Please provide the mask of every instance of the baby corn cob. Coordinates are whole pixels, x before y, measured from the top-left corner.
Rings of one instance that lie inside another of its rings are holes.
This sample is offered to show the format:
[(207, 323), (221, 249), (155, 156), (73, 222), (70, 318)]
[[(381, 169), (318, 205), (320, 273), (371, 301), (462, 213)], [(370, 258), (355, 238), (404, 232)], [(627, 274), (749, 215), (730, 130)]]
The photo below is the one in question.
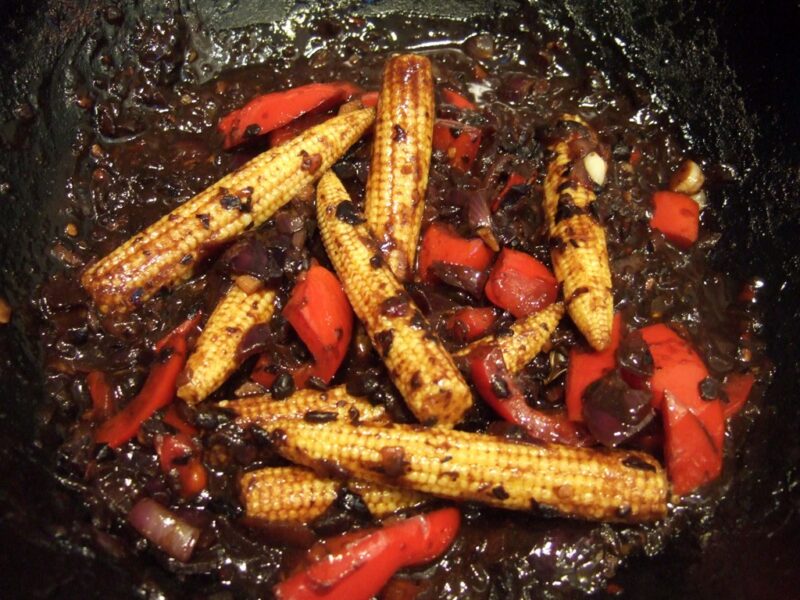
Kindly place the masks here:
[(234, 283), (219, 302), (210, 316), (184, 369), (177, 395), (189, 404), (194, 404), (203, 400), (223, 383), (239, 367), (238, 352), (239, 345), (252, 326), (269, 321), (274, 311), (275, 292), (267, 289), (263, 289), (247, 294)]
[(428, 324), (388, 267), (384, 265), (377, 245), (364, 226), (363, 221), (336, 175), (329, 171), (319, 182), (317, 196), (317, 217), (323, 242), (356, 314), (363, 323), (373, 344), (387, 365), (390, 375), (412, 412), (422, 423), (451, 426), (459, 421), (472, 404), (471, 392), (447, 351), (432, 333)]
[(399, 55), (391, 58), (386, 62), (378, 105), (369, 177), (366, 185), (365, 212), (368, 226), (383, 251), (389, 267), (400, 281), (406, 281), (414, 268), (417, 245), (423, 215), (431, 156), (434, 118), (434, 95), (430, 61), (424, 57), (413, 55)]
[(552, 335), (564, 313), (564, 306), (562, 302), (557, 302), (542, 310), (514, 323), (509, 334), (498, 336), (489, 336), (476, 341), (456, 353), (458, 357), (467, 356), (473, 349), (486, 345), (496, 345), (502, 353), (508, 371), (513, 374), (520, 371), (541, 351)]
[(517, 510), (552, 509), (569, 516), (594, 520), (635, 522), (655, 520), (666, 515), (668, 486), (664, 470), (651, 456), (639, 452), (582, 448), (552, 444), (523, 444), (476, 433), (396, 424), (389, 426), (355, 426), (342, 422), (332, 422), (321, 425), (297, 421), (281, 421), (270, 426), (275, 449), (290, 461), (312, 468), (323, 468), (350, 477), (407, 488), (452, 500), (481, 502), (498, 507)]
[(191, 276), (194, 265), (209, 250), (227, 242), (249, 228), (259, 226), (304, 187), (313, 182), (347, 151), (373, 122), (374, 109), (365, 109), (333, 118), (308, 130), (286, 144), (261, 154), (236, 171), (229, 174), (149, 227), (134, 236), (107, 256), (87, 269), (80, 280), (94, 299), (101, 312), (129, 312), (161, 289), (181, 283)]
[(247, 516), (273, 522), (285, 522), (308, 523), (322, 516), (331, 506), (344, 489), (359, 496), (374, 517), (380, 518), (401, 510), (417, 506), (430, 500), (429, 496), (416, 492), (369, 482), (355, 481), (344, 483), (333, 479), (321, 477), (304, 468), (291, 466), (266, 468), (243, 474), (240, 481), (241, 499)]
[(228, 400), (220, 402), (218, 406), (236, 413), (236, 422), (243, 426), (252, 425), (263, 425), (282, 419), (301, 419), (322, 421), (339, 418), (361, 423), (387, 423), (389, 419), (384, 407), (380, 405), (373, 405), (366, 401), (348, 394), (344, 386), (338, 386), (324, 391), (307, 389), (298, 391), (284, 400), (276, 400), (269, 396), (255, 396), (238, 400)]
[(313, 472), (296, 467), (273, 467), (245, 473), (240, 478), (240, 493), (246, 516), (272, 522), (308, 523), (321, 516), (335, 501), (338, 495), (340, 484), (332, 480), (318, 477)]
[(598, 147), (596, 135), (583, 120), (576, 116), (563, 114), (560, 125), (567, 129), (566, 137), (550, 146), (555, 155), (549, 164), (545, 184), (545, 213), (549, 230), (551, 253), (555, 274), (562, 287), (566, 306), (571, 318), (592, 346), (599, 351), (610, 344), (613, 316), (613, 300), (611, 276), (604, 228), (598, 221), (593, 205), (596, 198), (592, 181), (587, 172), (584, 159)]

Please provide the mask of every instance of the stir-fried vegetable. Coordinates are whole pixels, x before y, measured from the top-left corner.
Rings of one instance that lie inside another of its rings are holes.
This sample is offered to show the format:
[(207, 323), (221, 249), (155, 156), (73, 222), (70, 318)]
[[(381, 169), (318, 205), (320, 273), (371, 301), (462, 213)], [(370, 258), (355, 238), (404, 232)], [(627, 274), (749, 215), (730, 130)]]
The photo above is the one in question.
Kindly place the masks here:
[(185, 562), (189, 560), (200, 537), (201, 530), (182, 519), (170, 510), (154, 500), (149, 498), (143, 498), (134, 505), (128, 515), (128, 521), (139, 533), (167, 554), (179, 561)]
[(462, 172), (469, 172), (476, 158), (482, 139), (482, 132), (479, 128), (454, 121), (441, 119), (434, 124), (433, 143), (433, 148), (443, 152), (448, 158), (453, 169)]
[(243, 107), (228, 114), (220, 120), (218, 128), (224, 139), (225, 148), (230, 148), (259, 135), (270, 132), (284, 126), (311, 111), (325, 111), (343, 102), (361, 90), (348, 82), (336, 82), (334, 83), (314, 83), (287, 90), (268, 93), (254, 98)]
[(178, 377), (183, 369), (188, 351), (187, 332), (195, 327), (200, 317), (199, 313), (167, 335), (156, 344), (157, 357), (144, 385), (137, 395), (119, 412), (101, 425), (96, 431), (94, 437), (96, 443), (105, 444), (113, 448), (117, 448), (135, 436), (143, 422), (152, 416), (156, 411), (170, 403), (174, 399)]
[(493, 256), (491, 249), (479, 238), (464, 238), (460, 236), (450, 227), (443, 223), (434, 223), (424, 232), (419, 258), (418, 272), (422, 281), (432, 281), (436, 278), (433, 268), (436, 263), (441, 263), (466, 267), (480, 271), (484, 271), (489, 265)]
[(504, 248), (500, 253), (490, 273), (485, 289), (486, 297), (494, 304), (510, 312), (517, 318), (522, 318), (542, 310), (555, 301), (558, 291), (557, 281), (547, 267), (529, 255), (522, 252)]
[(677, 246), (684, 249), (688, 248), (697, 240), (699, 229), (699, 205), (691, 198), (685, 194), (668, 191), (658, 191), (653, 196), (654, 211), (650, 223), (651, 227), (663, 233), (667, 239)]
[(351, 340), (353, 325), (353, 313), (349, 302), (337, 277), (326, 268), (314, 264), (297, 283), (285, 308), (283, 314), (311, 353), (314, 359), (314, 365), (308, 375), (317, 377), (327, 384), (332, 379), (343, 360)]
[(514, 381), (505, 364), (502, 353), (499, 348), (487, 345), (477, 347), (470, 355), (470, 372), (474, 383), (481, 396), (493, 410), (506, 420), (523, 428), (529, 435), (535, 439), (573, 445), (581, 445), (585, 440), (585, 436), (577, 426), (568, 420), (564, 414), (551, 414), (535, 409), (528, 405), (523, 394)]
[(322, 557), (276, 586), (274, 595), (281, 600), (347, 599), (352, 600), (367, 600), (379, 592), (395, 572), (402, 568), (426, 563), (437, 558), (452, 544), (460, 526), (460, 513), (455, 508), (446, 508), (393, 523), (353, 539), (353, 535), (348, 535), (348, 541), (342, 549)]

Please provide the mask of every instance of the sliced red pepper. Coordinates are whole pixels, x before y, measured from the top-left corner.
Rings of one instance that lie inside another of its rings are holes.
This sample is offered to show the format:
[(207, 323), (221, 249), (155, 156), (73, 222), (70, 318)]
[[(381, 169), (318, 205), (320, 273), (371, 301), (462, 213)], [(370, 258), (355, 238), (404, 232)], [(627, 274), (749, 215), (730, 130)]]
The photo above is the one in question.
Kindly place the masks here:
[(724, 430), (724, 417), (721, 405), (718, 401), (709, 402), (709, 408), (702, 419), (695, 414), (679, 400), (677, 396), (667, 392), (665, 396), (663, 418), (665, 433), (665, 457), (669, 476), (674, 494), (681, 496), (718, 477), (722, 468), (722, 457), (721, 436), (717, 436), (710, 428)]
[(187, 344), (194, 334), (196, 334), (203, 316), (202, 312), (198, 312), (189, 317), (154, 343), (154, 350), (157, 354), (169, 343), (176, 337), (182, 337), (187, 340)]
[(497, 412), (502, 418), (523, 428), (535, 439), (572, 445), (583, 445), (587, 438), (580, 428), (566, 418), (566, 414), (556, 413), (545, 413), (528, 405), (521, 391), (509, 373), (499, 348), (488, 344), (477, 348), (470, 353), (469, 363), (472, 380), (478, 392), (491, 408)]
[[(700, 394), (700, 384), (709, 375), (706, 366), (691, 345), (664, 323), (641, 328), (640, 333), (647, 344), (653, 359), (654, 371), (650, 381), (654, 407), (663, 409), (666, 438), (665, 454), (667, 458), (668, 472), (676, 494), (682, 495), (718, 476), (721, 469), (724, 438), (724, 413), (721, 400), (704, 400)], [(663, 404), (666, 399), (670, 399), (668, 405)]]
[(494, 323), (497, 315), (494, 309), (490, 307), (480, 308), (467, 307), (457, 310), (447, 321), (447, 326), (452, 332), (454, 338), (459, 341), (464, 342), (469, 342), (485, 335), (488, 330)]
[(496, 212), (501, 206), (508, 193), (516, 186), (524, 185), (528, 182), (525, 177), (516, 172), (512, 172), (509, 176), (506, 183), (502, 189), (494, 199), (491, 204), (491, 208), (492, 212)]
[[(96, 443), (104, 443), (113, 448), (117, 448), (128, 441), (136, 435), (142, 423), (152, 416), (155, 412), (170, 403), (174, 397), (177, 379), (184, 367), (188, 351), (187, 336), (200, 317), (196, 316), (178, 327), (156, 343), (157, 358), (143, 387), (124, 409), (103, 423), (96, 431), (94, 437)], [(191, 327), (186, 323), (194, 323)]]
[(90, 418), (95, 421), (102, 422), (109, 418), (115, 410), (115, 402), (112, 388), (108, 376), (104, 373), (100, 371), (92, 371), (87, 374), (86, 381), (92, 402), (92, 410), (90, 414)]
[(698, 239), (699, 225), (699, 205), (687, 195), (669, 191), (659, 191), (653, 195), (654, 212), (650, 222), (651, 228), (661, 231), (675, 246), (685, 249), (691, 246)]
[(611, 341), (608, 347), (602, 351), (585, 352), (578, 349), (572, 349), (569, 354), (565, 393), (568, 418), (572, 421), (583, 421), (583, 393), (590, 384), (598, 380), (615, 368), (616, 362), (615, 355), (621, 341), (622, 325), (622, 314), (616, 313), (614, 319), (612, 329)]
[(378, 102), (379, 94), (377, 91), (373, 91), (365, 93), (360, 96), (360, 100), (362, 104), (365, 108), (376, 107)]
[(541, 310), (554, 302), (558, 293), (558, 285), (555, 277), (545, 265), (526, 253), (504, 248), (501, 252), (492, 269), (485, 287), (486, 296), (493, 304), (510, 312), (517, 318), (522, 318)]
[(703, 379), (708, 377), (708, 371), (702, 360), (687, 341), (682, 338), (672, 329), (664, 324), (655, 324), (639, 330), (651, 353), (654, 365), (654, 371), (650, 382), (654, 408), (659, 409), (662, 404), (665, 390), (668, 390), (680, 400), (682, 404), (696, 411), (707, 403), (700, 397), (699, 386)]
[(295, 286), (283, 314), (314, 357), (314, 374), (328, 384), (338, 369), (346, 353), (352, 336), (353, 320), (353, 312), (340, 282), (334, 274), (322, 266), (313, 265)]
[(479, 238), (464, 238), (460, 236), (449, 226), (443, 223), (434, 223), (426, 230), (421, 244), (418, 270), (422, 281), (431, 282), (435, 280), (435, 276), (430, 268), (437, 261), (464, 266), (484, 271), (489, 265), (493, 256), (492, 250)]
[(199, 432), (196, 427), (188, 423), (180, 416), (174, 403), (168, 406), (162, 417), (162, 422), (163, 422), (173, 428), (176, 432), (183, 433), (190, 436), (196, 436)]
[(479, 128), (450, 120), (437, 120), (434, 126), (433, 141), (433, 148), (442, 151), (448, 156), (451, 166), (455, 169), (462, 172), (468, 172), (475, 160), (481, 143), (482, 133)]
[(324, 557), (278, 584), (274, 589), (276, 598), (280, 600), (340, 599), (355, 600), (367, 600), (379, 592), (395, 572), (402, 568), (427, 563), (441, 555), (452, 543), (458, 531), (460, 523), (460, 512), (454, 508), (447, 508), (395, 522), (365, 535), (346, 545), (342, 550)]
[(188, 499), (194, 497), (202, 491), (207, 486), (207, 472), (198, 455), (199, 449), (190, 436), (184, 433), (178, 433), (174, 435), (164, 435), (156, 440), (156, 450), (158, 454), (161, 468), (165, 474), (169, 474), (173, 469), (177, 472), (181, 495)]
[(269, 132), (268, 137), (269, 147), (276, 147), (284, 144), (296, 137), (306, 130), (323, 122), (331, 117), (327, 114), (323, 114), (314, 113), (305, 115), (294, 120), (284, 126)]
[(283, 126), (303, 115), (312, 111), (326, 111), (345, 101), (360, 91), (358, 87), (346, 82), (334, 82), (330, 83), (312, 83), (287, 90), (268, 93), (255, 98), (242, 107), (224, 116), (217, 125), (224, 138), (224, 147), (228, 149), (251, 137), (267, 133)]
[(755, 382), (755, 378), (751, 372), (744, 373), (732, 373), (728, 375), (724, 385), (724, 389), (728, 398), (728, 402), (723, 405), (725, 419), (730, 418), (738, 413), (743, 407), (747, 400)]
[(450, 104), (458, 108), (468, 110), (475, 110), (476, 105), (468, 99), (459, 93), (453, 90), (444, 87), (441, 91), (442, 98), (445, 103)]

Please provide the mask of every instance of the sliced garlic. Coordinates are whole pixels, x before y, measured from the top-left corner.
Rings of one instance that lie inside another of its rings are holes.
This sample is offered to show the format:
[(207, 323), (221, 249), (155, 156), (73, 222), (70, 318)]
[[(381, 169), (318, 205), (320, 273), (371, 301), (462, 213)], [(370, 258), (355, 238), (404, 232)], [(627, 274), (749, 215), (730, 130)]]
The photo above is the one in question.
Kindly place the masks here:
[(602, 186), (605, 181), (607, 169), (607, 162), (596, 152), (591, 152), (583, 158), (584, 166), (589, 176), (597, 185)]
[(690, 195), (697, 194), (702, 189), (705, 179), (701, 169), (698, 164), (688, 158), (681, 165), (671, 178), (669, 184), (670, 190)]
[(701, 210), (705, 208), (707, 204), (707, 198), (706, 194), (704, 190), (700, 190), (699, 192), (690, 196), (699, 206)]

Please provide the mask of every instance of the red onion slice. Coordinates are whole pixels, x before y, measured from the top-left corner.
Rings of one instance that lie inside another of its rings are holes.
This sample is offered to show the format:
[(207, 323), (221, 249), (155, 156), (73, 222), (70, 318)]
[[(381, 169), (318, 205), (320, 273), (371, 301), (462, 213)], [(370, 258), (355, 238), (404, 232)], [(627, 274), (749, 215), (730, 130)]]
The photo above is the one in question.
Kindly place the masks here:
[(181, 562), (187, 562), (190, 558), (201, 533), (200, 529), (191, 525), (157, 502), (149, 498), (142, 498), (134, 506), (128, 515), (128, 519), (132, 526), (143, 536), (170, 556)]

